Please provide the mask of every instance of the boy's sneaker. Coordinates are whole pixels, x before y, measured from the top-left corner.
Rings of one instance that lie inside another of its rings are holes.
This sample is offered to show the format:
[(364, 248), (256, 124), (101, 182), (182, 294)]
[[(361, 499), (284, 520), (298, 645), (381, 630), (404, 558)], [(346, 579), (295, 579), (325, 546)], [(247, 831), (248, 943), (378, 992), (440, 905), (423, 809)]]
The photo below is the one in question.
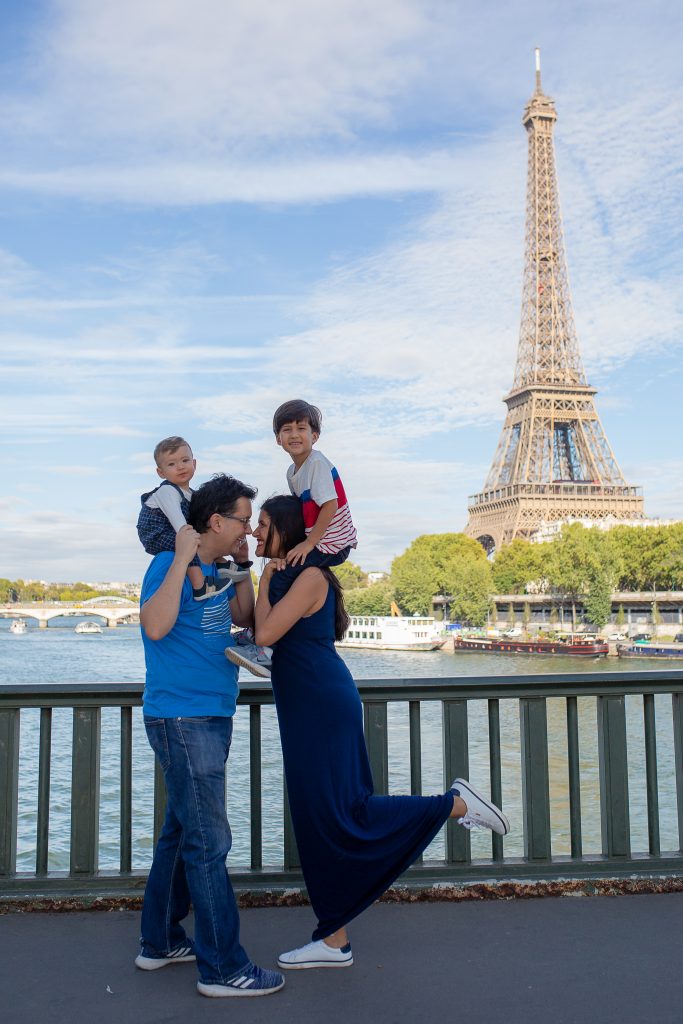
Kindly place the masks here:
[(251, 963), (249, 963), (229, 981), (225, 983), (205, 983), (200, 980), (197, 984), (197, 988), (200, 994), (209, 997), (217, 998), (237, 996), (262, 996), (276, 992), (284, 986), (285, 982), (283, 975), (278, 972), (263, 969)]
[(466, 815), (458, 819), (458, 823), (469, 829), (478, 828), (491, 830), (500, 835), (507, 835), (510, 830), (509, 820), (498, 807), (485, 797), (467, 780), (460, 778), (456, 778), (451, 785), (451, 789), (457, 789), (467, 808)]
[(235, 583), (250, 577), (251, 573), (251, 562), (240, 566), (233, 561), (216, 563), (216, 574), (219, 579), (226, 580)]
[(188, 938), (183, 943), (167, 953), (145, 952), (143, 947), (141, 952), (134, 961), (136, 967), (143, 970), (152, 971), (173, 964), (195, 961), (196, 957), (193, 940)]
[(232, 582), (230, 579), (220, 579), (215, 576), (204, 578), (204, 583), (200, 589), (193, 589), (193, 599), (196, 601), (203, 601), (215, 597), (229, 588)]
[(245, 668), (253, 674), (261, 678), (270, 678), (270, 673), (272, 662), (272, 648), (256, 645), (253, 631), (248, 627), (231, 634), (236, 646), (226, 648), (225, 655), (232, 663)]
[(318, 940), (301, 947), (282, 954), (278, 957), (278, 967), (294, 970), (301, 969), (349, 967), (353, 964), (353, 956), (350, 942), (340, 948), (332, 948), (322, 940)]

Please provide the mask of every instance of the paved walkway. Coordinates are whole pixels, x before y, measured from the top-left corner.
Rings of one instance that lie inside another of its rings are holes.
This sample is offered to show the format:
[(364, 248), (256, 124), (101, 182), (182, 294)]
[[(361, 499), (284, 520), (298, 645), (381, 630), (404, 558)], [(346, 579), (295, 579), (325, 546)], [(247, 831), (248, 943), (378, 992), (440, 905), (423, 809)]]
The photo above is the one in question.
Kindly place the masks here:
[[(63, 1024), (202, 1024), (206, 1021), (281, 1022), (296, 1024), (386, 1024), (434, 1022), (477, 1024), (680, 1024), (683, 1019), (683, 981), (680, 946), (683, 894), (589, 898), (537, 899), (502, 902), (377, 905), (363, 915), (351, 928), (356, 965), (344, 970), (288, 972), (286, 987), (275, 995), (254, 999), (209, 1000), (195, 993), (196, 970), (193, 964), (174, 965), (151, 974), (134, 969), (139, 915), (134, 912), (0, 915), (0, 1020), (5, 1024), (56, 1022)], [(242, 943), (256, 962), (272, 967), (277, 951), (306, 942), (313, 923), (309, 908), (243, 910)]]

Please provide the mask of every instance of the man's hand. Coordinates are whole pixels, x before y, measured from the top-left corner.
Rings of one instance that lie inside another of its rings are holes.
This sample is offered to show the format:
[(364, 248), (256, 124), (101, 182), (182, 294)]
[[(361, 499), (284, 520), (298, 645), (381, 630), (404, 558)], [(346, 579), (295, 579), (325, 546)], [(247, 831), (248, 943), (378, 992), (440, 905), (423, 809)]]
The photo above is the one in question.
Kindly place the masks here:
[(249, 550), (246, 536), (244, 536), (235, 546), (232, 551), (232, 555), (236, 563), (243, 563), (249, 561)]
[(298, 544), (287, 553), (285, 561), (295, 567), (299, 562), (303, 565), (308, 554), (313, 550), (314, 546), (308, 539)]
[(191, 525), (186, 525), (177, 532), (175, 542), (175, 548), (176, 556), (186, 567), (190, 563), (197, 552), (200, 539), (200, 536)]

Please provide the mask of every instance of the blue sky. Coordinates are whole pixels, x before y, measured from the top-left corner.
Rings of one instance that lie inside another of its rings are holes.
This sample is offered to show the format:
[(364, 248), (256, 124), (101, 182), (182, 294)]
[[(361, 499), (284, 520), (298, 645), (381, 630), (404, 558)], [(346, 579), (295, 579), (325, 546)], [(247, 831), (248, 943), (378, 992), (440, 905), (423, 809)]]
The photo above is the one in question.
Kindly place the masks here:
[(674, 2), (459, 2), (455, 0), (279, 0), (117, 0), (1, 0), (0, 83), (0, 352), (5, 474), (0, 499), (0, 576), (51, 579), (139, 579), (147, 562), (133, 531), (141, 492), (155, 485), (152, 448), (171, 432), (187, 436), (199, 461), (195, 484), (223, 470), (257, 485), (262, 498), (283, 489), (286, 460), (269, 430), (273, 409), (289, 397), (306, 397), (324, 410), (321, 449), (338, 465), (346, 486), (361, 540), (355, 558), (366, 570), (386, 568), (417, 534), (462, 529), (468, 495), (482, 488), (498, 440), (514, 369), (519, 326), (527, 153), (521, 113), (534, 87), (534, 46), (541, 46), (544, 89), (557, 104), (556, 147), (570, 277), (582, 354), (609, 440), (628, 481), (643, 486), (649, 515), (679, 518), (683, 513), (682, 401), (683, 13)]

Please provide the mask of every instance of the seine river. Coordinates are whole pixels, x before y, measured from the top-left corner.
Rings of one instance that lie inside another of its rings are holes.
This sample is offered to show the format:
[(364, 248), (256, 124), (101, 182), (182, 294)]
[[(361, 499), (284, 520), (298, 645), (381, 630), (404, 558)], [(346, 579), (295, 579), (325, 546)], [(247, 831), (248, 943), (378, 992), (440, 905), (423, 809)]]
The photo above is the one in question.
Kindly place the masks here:
[[(38, 683), (143, 682), (144, 662), (139, 627), (123, 626), (95, 635), (74, 634), (75, 618), (52, 622), (46, 631), (31, 626), (25, 635), (10, 634), (8, 620), (0, 619), (0, 683)], [(533, 673), (576, 673), (652, 667), (652, 662), (566, 657), (518, 656), (454, 653), (361, 652), (348, 650), (342, 653), (356, 679), (509, 675)], [(52, 772), (50, 815), (50, 870), (68, 870), (72, 715), (68, 708), (53, 711)], [(100, 837), (100, 868), (117, 870), (119, 853), (119, 710), (104, 708), (102, 718)], [(264, 707), (262, 718), (264, 864), (279, 865), (282, 860), (282, 770), (275, 710)], [(38, 711), (30, 709), (22, 712), (18, 870), (33, 870), (35, 858), (35, 825), (37, 790)], [(248, 864), (248, 715), (243, 707), (237, 713), (228, 773), (228, 808), (234, 840), (230, 863)], [(133, 811), (133, 868), (146, 868), (151, 858), (153, 763), (139, 711), (134, 714)], [(553, 853), (569, 854), (569, 820), (564, 699), (548, 700)], [(595, 699), (579, 698), (584, 853), (600, 852), (599, 794)], [(501, 731), (504, 807), (512, 822), (512, 832), (504, 842), (507, 856), (522, 855), (520, 745), (517, 701), (501, 701)], [(662, 850), (678, 849), (670, 697), (656, 698)], [(627, 698), (632, 847), (634, 851), (647, 851), (642, 698)], [(422, 710), (423, 792), (437, 793), (443, 790), (443, 774), (440, 703), (424, 702)], [(390, 792), (409, 792), (407, 707), (398, 702), (389, 708)], [(473, 700), (469, 712), (470, 778), (481, 787), (488, 789), (487, 703)], [(490, 857), (489, 837), (474, 833), (473, 857)], [(426, 856), (443, 857), (443, 838), (438, 836)]]

